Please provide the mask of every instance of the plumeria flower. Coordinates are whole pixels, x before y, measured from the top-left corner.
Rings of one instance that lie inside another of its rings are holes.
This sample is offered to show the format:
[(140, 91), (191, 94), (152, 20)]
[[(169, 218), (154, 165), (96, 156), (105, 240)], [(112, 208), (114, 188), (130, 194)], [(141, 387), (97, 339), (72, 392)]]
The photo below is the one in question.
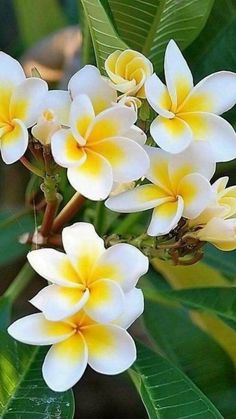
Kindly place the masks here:
[(115, 90), (107, 83), (101, 75), (98, 69), (94, 66), (90, 65), (83, 66), (83, 68), (73, 75), (68, 84), (68, 89), (72, 99), (79, 95), (84, 94), (88, 96), (92, 102), (93, 110), (96, 115), (114, 105), (117, 101), (117, 94)]
[[(134, 341), (126, 329), (141, 313), (143, 309), (143, 299), (141, 290), (134, 289), (130, 294), (128, 299), (125, 313), (113, 324), (102, 325), (95, 322), (82, 310), (78, 313), (63, 320), (54, 322), (47, 320), (42, 313), (33, 314), (22, 318), (13, 323), (8, 329), (8, 333), (14, 338), (24, 343), (32, 345), (52, 345), (45, 358), (42, 369), (44, 379), (49, 387), (55, 391), (65, 391), (74, 386), (81, 378), (86, 368), (87, 364), (96, 371), (103, 374), (112, 375), (118, 374), (126, 370), (132, 365), (136, 358), (136, 350)], [(51, 304), (56, 304), (52, 300)]]
[(42, 101), (48, 89), (46, 82), (38, 78), (26, 78), (23, 70), (19, 62), (3, 52), (0, 52), (0, 95), (1, 99), (0, 104), (0, 148), (3, 161), (8, 164), (14, 163), (22, 157), (26, 150), (28, 145), (28, 133), (27, 129), (36, 123)]
[(156, 148), (145, 146), (151, 162), (149, 171), (147, 172), (146, 177), (152, 183), (143, 185), (114, 197), (110, 197), (106, 202), (106, 205), (110, 210), (128, 213), (141, 211), (154, 208), (152, 219), (147, 231), (149, 235), (154, 236), (163, 235), (168, 233), (176, 227), (181, 217), (189, 219), (194, 218), (200, 214), (205, 209), (212, 197), (212, 190), (208, 179), (212, 178), (215, 168), (215, 164), (210, 161), (208, 156), (199, 144), (194, 144), (184, 152), (176, 156)]
[(103, 241), (96, 233), (92, 225), (85, 223), (77, 223), (69, 227), (63, 228), (62, 237), (65, 253), (60, 252), (53, 249), (41, 249), (32, 251), (28, 255), (28, 260), (35, 271), (52, 284), (42, 289), (30, 302), (42, 312), (48, 320), (60, 320), (73, 314), (83, 308), (87, 315), (98, 322), (107, 323), (121, 315), (125, 308), (125, 295), (135, 287), (139, 278), (148, 271), (148, 259), (138, 249), (128, 244), (117, 244), (105, 250)]
[(114, 52), (106, 59), (105, 64), (105, 69), (111, 81), (110, 84), (113, 88), (129, 96), (136, 96), (140, 98), (146, 98), (144, 84), (146, 80), (153, 72), (153, 68), (152, 64), (144, 55), (139, 52), (130, 49), (126, 49), (128, 50), (122, 51), (118, 50)]
[(33, 126), (31, 131), (33, 136), (40, 142), (44, 145), (50, 144), (52, 135), (58, 130), (63, 126), (61, 125), (68, 126), (69, 122), (69, 114), (71, 102), (71, 99), (68, 91), (57, 90), (53, 90), (48, 92), (46, 96), (44, 97), (42, 109), (37, 121), (37, 123)]
[(209, 145), (210, 149), (210, 153), (215, 161), (227, 161), (236, 158), (236, 135), (230, 124), (219, 116), (234, 106), (236, 99), (236, 74), (228, 71), (221, 71), (208, 76), (201, 81), (194, 87), (192, 75), (186, 61), (175, 43), (172, 39), (168, 45), (166, 50), (164, 64), (166, 83), (166, 87), (155, 73), (148, 79), (145, 85), (146, 96), (151, 106), (159, 115), (152, 123), (150, 129), (151, 134), (158, 145), (165, 150), (171, 153), (178, 153), (187, 148), (192, 141), (205, 140)]
[(204, 241), (208, 242), (212, 244), (217, 248), (224, 251), (231, 251), (236, 249), (236, 218), (225, 219), (214, 217), (201, 228), (195, 232), (188, 234), (188, 236), (192, 236), (200, 240), (200, 241)]
[(213, 218), (218, 217), (225, 219), (229, 218), (236, 215), (236, 185), (228, 187), (227, 188), (227, 184), (230, 179), (226, 176), (217, 180), (212, 186), (213, 195), (213, 199), (209, 206), (196, 218), (190, 221), (190, 226), (203, 225), (205, 224)]
[(137, 118), (136, 113), (131, 108), (124, 106), (111, 107), (103, 111), (96, 115), (92, 102), (87, 95), (82, 94), (75, 97), (72, 103), (69, 120), (70, 120), (70, 129), (62, 129), (53, 134), (52, 139), (52, 153), (56, 162), (62, 166), (68, 168), (67, 174), (70, 184), (79, 192), (86, 197), (93, 200), (101, 200), (106, 198), (109, 194), (112, 188), (114, 182), (129, 182), (138, 179), (147, 171), (149, 164), (149, 160), (147, 155), (142, 146), (146, 139), (145, 134), (138, 128), (133, 126)]

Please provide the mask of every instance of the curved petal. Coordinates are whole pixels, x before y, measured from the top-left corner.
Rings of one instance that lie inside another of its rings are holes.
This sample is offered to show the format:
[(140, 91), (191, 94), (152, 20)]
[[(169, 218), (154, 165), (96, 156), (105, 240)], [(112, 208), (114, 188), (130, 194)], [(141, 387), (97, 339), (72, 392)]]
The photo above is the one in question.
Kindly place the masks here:
[(60, 166), (68, 168), (71, 167), (78, 167), (83, 164), (86, 160), (87, 156), (83, 148), (79, 146), (70, 129), (60, 129), (53, 134), (51, 138), (51, 148), (53, 156), (55, 160)]
[(110, 163), (104, 158), (98, 154), (88, 149), (87, 150), (87, 159), (81, 166), (77, 167), (69, 167), (67, 173), (68, 179), (71, 185), (79, 192), (84, 196), (92, 200), (102, 200), (106, 198), (109, 194), (112, 188), (113, 182), (113, 178), (112, 169)]
[(24, 124), (20, 120), (14, 119), (12, 122), (12, 130), (7, 133), (0, 138), (0, 145), (2, 158), (5, 163), (8, 164), (14, 163), (22, 157), (26, 151), (28, 144), (28, 132)]
[(88, 360), (88, 353), (87, 346), (81, 334), (77, 334), (62, 342), (54, 345), (48, 352), (45, 358), (42, 369), (43, 377), (46, 383), (53, 391), (62, 392), (67, 390), (74, 386), (81, 378), (86, 368)]
[(87, 280), (94, 266), (98, 259), (105, 250), (104, 243), (102, 239), (98, 236), (92, 224), (80, 222), (72, 225), (63, 229), (62, 234), (62, 239), (64, 248), (73, 265), (79, 274), (81, 278), (85, 281)]
[(55, 284), (62, 286), (69, 287), (73, 287), (77, 288), (81, 286), (80, 279), (78, 275), (74, 269), (67, 255), (63, 253), (53, 249), (42, 249), (34, 250), (28, 253), (27, 257), (30, 264), (37, 273), (44, 278), (49, 281)]
[(142, 290), (137, 288), (133, 288), (132, 290), (125, 294), (125, 309), (123, 314), (116, 320), (113, 323), (121, 327), (126, 329), (130, 327), (137, 318), (143, 313), (144, 309), (144, 298)]
[(182, 197), (178, 196), (177, 200), (170, 202), (164, 204), (154, 209), (151, 221), (149, 226), (147, 232), (150, 236), (158, 236), (162, 235), (167, 234), (176, 227), (179, 221), (183, 214), (184, 204)]
[(41, 290), (39, 293), (30, 300), (30, 303), (43, 312), (44, 315), (47, 320), (58, 321), (70, 316), (74, 314), (80, 310), (84, 306), (88, 300), (89, 296), (89, 291), (81, 288), (71, 288), (61, 287), (57, 285), (49, 285)]
[(43, 108), (44, 103), (44, 99), (46, 96), (48, 91), (48, 87), (47, 83), (43, 80), (39, 78), (28, 78), (18, 85), (14, 91), (10, 103), (10, 115), (11, 119), (18, 119), (23, 121), (27, 128), (28, 128), (35, 124)]
[(127, 139), (123, 137), (115, 137), (105, 140), (101, 141), (93, 145), (93, 150), (104, 157), (110, 163), (112, 168), (114, 181), (119, 182), (127, 182), (139, 179), (146, 173), (149, 167), (149, 159), (146, 153), (142, 147), (134, 141)]
[(208, 222), (203, 228), (197, 231), (197, 238), (202, 241), (206, 241), (211, 243), (220, 250), (227, 251), (231, 251), (236, 249), (236, 219), (224, 220), (220, 218), (215, 217)]
[(88, 346), (88, 365), (96, 371), (105, 374), (112, 375), (120, 373), (124, 371), (132, 365), (136, 358), (136, 350), (134, 342), (130, 335), (123, 329), (114, 325), (95, 325), (83, 329), (83, 335)]
[(46, 320), (42, 313), (36, 313), (31, 315), (24, 317), (16, 321), (8, 327), (8, 333), (15, 339), (19, 341), (27, 344), (36, 345), (50, 345), (64, 340), (71, 336), (74, 332), (72, 326), (66, 323), (62, 322), (53, 322)]
[[(26, 79), (24, 71), (22, 67), (19, 62), (7, 54), (2, 51), (0, 51), (0, 86), (9, 87), (9, 88), (14, 89), (14, 87), (18, 85)], [(0, 88), (0, 93), (1, 91), (1, 87)]]
[(114, 89), (110, 87), (108, 83), (102, 78), (98, 69), (94, 66), (90, 65), (83, 66), (83, 68), (73, 75), (69, 82), (68, 87), (70, 91), (73, 98), (80, 94), (84, 94), (88, 96), (91, 100), (96, 114), (112, 106), (112, 102), (116, 102), (117, 95)]
[(211, 179), (214, 173), (216, 168), (216, 164), (212, 159), (211, 152), (211, 148), (209, 144), (201, 141), (197, 141), (191, 143), (189, 147), (181, 153), (175, 155), (171, 155), (169, 162), (169, 173), (172, 183), (173, 187), (179, 183), (183, 177), (191, 173), (199, 173), (208, 179)]
[(123, 135), (125, 137), (130, 139), (134, 141), (140, 145), (144, 145), (147, 139), (147, 137), (144, 131), (138, 127), (134, 125), (126, 131)]
[(220, 162), (232, 160), (236, 157), (236, 134), (233, 128), (227, 121), (220, 117), (216, 115), (210, 113), (202, 112), (195, 112), (191, 113), (187, 113), (178, 115), (188, 124), (192, 131), (194, 140), (204, 140), (210, 143), (211, 149), (211, 156), (213, 161), (220, 161)]
[(108, 279), (103, 279), (92, 282), (89, 286), (90, 296), (85, 306), (84, 310), (89, 317), (96, 321), (100, 323), (107, 323), (117, 318), (124, 310), (124, 295), (122, 290), (120, 286), (116, 283)]
[(137, 116), (135, 111), (129, 107), (121, 105), (119, 106), (112, 107), (104, 111), (97, 116), (94, 121), (87, 133), (87, 141), (90, 143), (95, 143), (101, 140), (108, 139), (106, 138), (121, 136), (136, 122)]
[(115, 74), (117, 61), (119, 57), (122, 53), (122, 51), (118, 50), (115, 51), (109, 55), (105, 62), (105, 69), (107, 73), (111, 80), (115, 83), (122, 83), (124, 80), (124, 78), (117, 74)]
[(168, 195), (172, 195), (172, 185), (171, 180), (169, 174), (169, 168), (170, 164), (171, 154), (159, 148), (146, 146), (144, 148), (148, 155), (150, 160), (150, 166), (148, 171), (146, 175), (146, 178), (153, 183), (163, 190)]
[(171, 119), (167, 119), (159, 115), (152, 123), (150, 127), (150, 132), (154, 140), (161, 148), (170, 153), (179, 153), (186, 149), (192, 141), (193, 137), (192, 132), (190, 128), (186, 122), (179, 118), (175, 117)]
[(93, 280), (107, 278), (118, 283), (125, 292), (130, 291), (137, 283), (140, 277), (145, 274), (148, 270), (149, 262), (147, 257), (143, 255), (143, 253), (135, 247), (129, 244), (116, 244), (109, 248), (105, 250), (105, 251), (98, 260), (92, 275)]
[(70, 113), (70, 124), (71, 130), (74, 136), (77, 140), (79, 144), (84, 145), (86, 144), (86, 134), (89, 128), (95, 117), (95, 113), (93, 108), (92, 103), (89, 97), (83, 94), (83, 95), (80, 94), (72, 101)]
[(186, 99), (183, 104), (179, 109), (179, 112), (208, 112), (217, 114), (221, 114), (232, 108), (236, 102), (236, 74), (232, 72), (226, 71), (222, 71), (215, 73), (208, 76), (202, 80), (194, 87), (189, 95)]
[(150, 105), (156, 112), (162, 116), (167, 118), (171, 118), (175, 115), (171, 111), (172, 103), (168, 91), (166, 87), (159, 78), (156, 74), (154, 74), (148, 78), (145, 83), (145, 91), (147, 99)]
[(121, 213), (138, 212), (144, 210), (150, 209), (169, 201), (171, 199), (166, 192), (157, 186), (148, 184), (147, 185), (143, 185), (132, 190), (124, 192), (119, 195), (108, 198), (105, 203), (106, 207), (114, 211), (121, 212)]
[(71, 99), (68, 91), (60, 90), (49, 90), (43, 101), (43, 111), (47, 111), (48, 110), (52, 111), (55, 115), (58, 122), (62, 125), (68, 126), (69, 122), (69, 114), (71, 102)]
[(172, 102), (172, 107), (173, 113), (181, 105), (193, 87), (193, 78), (190, 70), (187, 63), (182, 54), (176, 43), (172, 40), (170, 40), (167, 46), (165, 54), (164, 67), (165, 75), (167, 86)]
[(196, 218), (204, 210), (214, 197), (214, 195), (210, 184), (208, 180), (200, 174), (196, 173), (191, 174), (187, 175), (183, 178), (179, 184), (177, 192), (183, 199), (184, 203), (184, 207), (183, 216), (187, 218)]

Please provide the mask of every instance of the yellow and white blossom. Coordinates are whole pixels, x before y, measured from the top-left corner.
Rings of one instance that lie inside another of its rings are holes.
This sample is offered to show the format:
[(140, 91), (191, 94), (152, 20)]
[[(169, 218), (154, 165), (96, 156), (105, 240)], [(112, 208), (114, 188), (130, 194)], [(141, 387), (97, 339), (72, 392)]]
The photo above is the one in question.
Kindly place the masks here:
[(211, 162), (208, 156), (198, 144), (194, 144), (184, 152), (175, 156), (160, 149), (146, 146), (145, 148), (149, 156), (151, 165), (145, 177), (152, 183), (143, 185), (114, 197), (110, 197), (106, 202), (106, 205), (110, 210), (128, 213), (141, 211), (154, 208), (151, 222), (147, 231), (149, 235), (154, 236), (163, 235), (168, 233), (176, 227), (181, 217), (184, 217), (189, 219), (197, 217), (206, 207), (212, 198), (212, 190), (208, 179), (212, 178), (215, 168), (215, 164)]
[[(22, 318), (13, 323), (8, 329), (8, 333), (14, 338), (27, 344), (36, 345), (52, 345), (45, 358), (42, 369), (44, 379), (49, 387), (53, 390), (58, 392), (65, 391), (74, 386), (81, 378), (88, 364), (91, 368), (100, 373), (110, 375), (118, 374), (126, 370), (132, 365), (136, 358), (136, 350), (134, 341), (126, 329), (141, 313), (143, 301), (141, 290), (135, 289), (130, 293), (127, 303), (127, 310), (120, 319), (117, 320), (116, 324), (99, 324), (95, 322), (82, 310), (78, 313), (63, 320), (54, 322), (47, 320), (42, 313), (33, 314)], [(55, 304), (52, 300), (51, 304)]]
[(111, 191), (114, 182), (129, 182), (138, 179), (147, 171), (149, 164), (148, 156), (142, 147), (146, 139), (145, 134), (138, 128), (134, 126), (138, 115), (130, 108), (122, 105), (106, 109), (96, 115), (93, 104), (90, 98), (84, 94), (77, 95), (72, 103), (70, 113), (70, 129), (62, 129), (53, 134), (52, 139), (52, 153), (55, 160), (59, 165), (68, 168), (67, 174), (69, 182), (79, 192), (86, 197), (93, 200), (101, 200), (106, 198)]
[(0, 148), (3, 161), (8, 164), (14, 163), (22, 157), (26, 150), (28, 145), (28, 133), (27, 129), (35, 124), (39, 115), (43, 99), (48, 89), (46, 82), (38, 78), (26, 78), (25, 74), (19, 62), (3, 52), (0, 52)]
[(200, 240), (200, 241), (204, 241), (208, 242), (212, 244), (219, 249), (225, 251), (231, 251), (236, 249), (236, 218), (225, 219), (214, 217), (201, 228), (195, 232), (191, 234), (194, 237)]
[(31, 131), (33, 136), (44, 145), (50, 144), (52, 135), (63, 126), (68, 126), (69, 122), (69, 114), (71, 102), (71, 99), (68, 91), (56, 90), (52, 90), (47, 93), (44, 99), (42, 109), (37, 121), (37, 123), (33, 126)]
[(106, 59), (105, 64), (105, 69), (111, 81), (110, 84), (113, 88), (129, 96), (136, 96), (140, 98), (146, 98), (144, 84), (147, 79), (153, 72), (153, 68), (152, 64), (144, 55), (139, 52), (130, 49), (126, 49), (128, 50), (122, 51), (118, 50), (114, 52)]
[(106, 250), (103, 241), (96, 233), (92, 224), (78, 223), (63, 229), (62, 238), (66, 254), (52, 249), (41, 249), (32, 251), (28, 255), (28, 260), (36, 272), (52, 284), (42, 289), (30, 302), (42, 312), (48, 320), (60, 320), (75, 313), (83, 308), (88, 315), (95, 320), (104, 323), (114, 320), (121, 315), (125, 308), (125, 294), (135, 287), (140, 276), (146, 273), (148, 269), (148, 259), (138, 249), (128, 244), (117, 244)]
[(227, 161), (236, 158), (236, 135), (234, 130), (228, 122), (219, 116), (234, 106), (236, 102), (236, 73), (225, 71), (221, 71), (208, 76), (201, 81), (194, 87), (192, 75), (190, 70), (185, 60), (177, 46), (172, 39), (166, 49), (164, 65), (166, 83), (166, 87), (155, 73), (149, 77), (145, 85), (146, 96), (151, 106), (159, 115), (152, 123), (150, 130), (151, 134), (158, 145), (165, 150), (171, 153), (178, 153), (187, 148), (192, 141), (206, 141), (209, 145), (209, 152), (215, 161)]

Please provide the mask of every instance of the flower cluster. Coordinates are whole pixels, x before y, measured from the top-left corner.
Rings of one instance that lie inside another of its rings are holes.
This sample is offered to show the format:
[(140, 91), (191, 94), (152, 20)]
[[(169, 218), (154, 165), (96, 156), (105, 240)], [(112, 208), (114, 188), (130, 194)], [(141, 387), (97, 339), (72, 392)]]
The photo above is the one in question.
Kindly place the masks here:
[[(102, 76), (96, 67), (89, 64), (73, 75), (66, 90), (48, 90), (47, 84), (40, 78), (26, 78), (20, 64), (4, 53), (0, 53), (0, 108), (0, 147), (3, 160), (8, 164), (23, 158), (30, 137), (50, 153), (54, 163), (67, 170), (68, 181), (79, 194), (93, 201), (106, 200), (105, 205), (110, 210), (125, 213), (153, 210), (146, 237), (164, 236), (164, 241), (177, 240), (169, 245), (183, 257), (192, 249), (198, 250), (206, 241), (223, 250), (236, 249), (236, 186), (227, 187), (228, 178), (224, 177), (210, 184), (218, 163), (236, 158), (236, 135), (231, 125), (219, 116), (234, 106), (236, 99), (236, 73), (221, 71), (207, 77), (194, 86), (190, 69), (175, 42), (170, 40), (166, 50), (164, 64), (166, 86), (153, 71), (152, 63), (140, 53), (132, 50), (113, 52), (105, 62), (106, 77)], [(62, 230), (62, 241), (65, 253), (47, 247), (29, 252), (28, 259), (35, 271), (49, 282), (30, 302), (42, 312), (22, 318), (11, 325), (8, 330), (13, 337), (25, 343), (36, 345), (52, 345), (43, 363), (43, 375), (48, 385), (55, 391), (65, 391), (79, 380), (88, 364), (96, 371), (107, 374), (115, 374), (124, 371), (134, 362), (136, 355), (135, 344), (126, 330), (143, 311), (143, 292), (136, 288), (137, 281), (148, 270), (148, 258), (135, 247), (127, 243), (120, 243), (105, 249), (103, 239), (98, 236), (91, 224), (77, 223)], [(141, 117), (148, 108), (147, 117)]]
[(88, 363), (96, 371), (105, 374), (117, 374), (127, 369), (134, 361), (136, 357), (136, 351), (134, 342), (126, 330), (143, 312), (143, 295), (141, 290), (136, 287), (138, 280), (148, 269), (148, 258), (133, 246), (126, 244), (118, 244), (105, 250), (103, 240), (97, 235), (92, 224), (78, 223), (64, 229), (62, 234), (65, 253), (50, 248), (31, 251), (28, 255), (28, 260), (37, 273), (51, 283), (41, 290), (30, 302), (42, 312), (33, 314), (16, 321), (8, 329), (9, 334), (19, 341), (33, 345), (53, 345), (46, 356), (43, 366), (43, 376), (49, 387), (56, 391), (64, 391), (70, 388), (80, 379)]

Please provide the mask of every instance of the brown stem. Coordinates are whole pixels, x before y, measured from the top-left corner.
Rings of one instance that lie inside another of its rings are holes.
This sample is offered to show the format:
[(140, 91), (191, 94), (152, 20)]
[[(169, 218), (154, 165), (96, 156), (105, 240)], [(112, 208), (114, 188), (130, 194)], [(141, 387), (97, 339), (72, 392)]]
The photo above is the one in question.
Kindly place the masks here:
[(77, 192), (73, 196), (69, 202), (68, 202), (55, 219), (52, 226), (52, 232), (56, 233), (60, 231), (74, 216), (78, 211), (84, 202), (85, 198)]
[(47, 204), (43, 219), (43, 221), (40, 229), (40, 233), (43, 237), (47, 237), (49, 234), (51, 230), (55, 216), (56, 212), (58, 208), (59, 200), (59, 198), (58, 198), (53, 201), (48, 201)]
[(36, 175), (43, 178), (43, 172), (31, 163), (27, 158), (23, 156), (23, 157), (20, 158), (21, 163), (29, 170)]

